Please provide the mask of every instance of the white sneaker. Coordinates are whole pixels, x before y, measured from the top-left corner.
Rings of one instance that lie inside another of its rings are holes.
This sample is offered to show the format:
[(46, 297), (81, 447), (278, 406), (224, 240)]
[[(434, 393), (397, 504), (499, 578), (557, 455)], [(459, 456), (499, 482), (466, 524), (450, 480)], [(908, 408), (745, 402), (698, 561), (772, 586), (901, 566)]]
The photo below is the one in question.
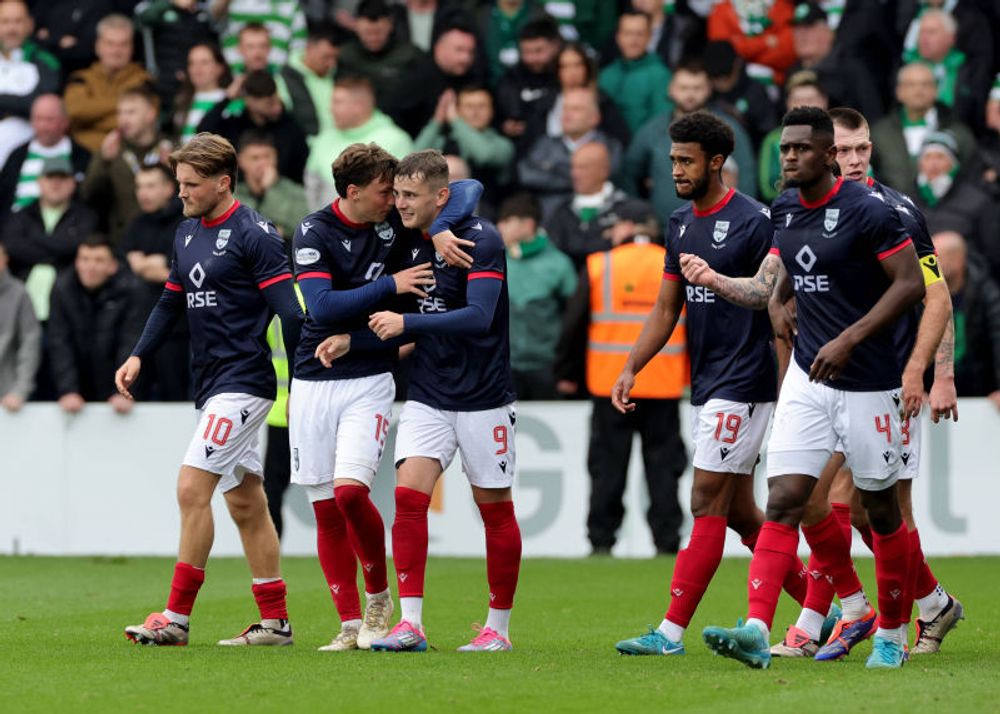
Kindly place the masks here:
[(358, 649), (357, 641), (359, 632), (358, 628), (342, 628), (339, 634), (327, 645), (318, 648), (319, 651), (332, 652), (346, 651)]
[(151, 613), (142, 625), (133, 625), (125, 628), (125, 636), (131, 641), (138, 644), (157, 646), (187, 646), (189, 633), (188, 627), (171, 621), (161, 613)]
[(370, 598), (367, 602), (362, 624), (357, 634), (357, 648), (369, 650), (372, 642), (388, 635), (391, 628), (391, 620), (394, 610), (394, 605), (390, 594), (387, 592), (383, 595)]
[(255, 623), (246, 628), (241, 634), (233, 638), (218, 641), (218, 645), (225, 646), (285, 646), (293, 644), (292, 629), (286, 620), (283, 629), (275, 629), (265, 626), (260, 623)]

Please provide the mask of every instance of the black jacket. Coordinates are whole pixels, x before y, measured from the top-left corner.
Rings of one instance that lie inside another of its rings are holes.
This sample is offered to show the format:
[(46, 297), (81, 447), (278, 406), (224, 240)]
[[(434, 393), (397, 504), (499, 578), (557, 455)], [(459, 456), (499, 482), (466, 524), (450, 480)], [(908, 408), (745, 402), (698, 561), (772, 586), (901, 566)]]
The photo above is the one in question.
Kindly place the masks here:
[[(967, 262), (965, 286), (961, 294), (952, 297), (957, 321), (964, 321), (964, 346), (963, 357), (955, 363), (955, 384), (959, 396), (985, 396), (1000, 389), (1000, 286), (989, 276), (987, 267), (981, 259), (970, 251)], [(956, 352), (962, 347), (958, 342), (960, 335), (956, 334)]]
[[(183, 206), (179, 198), (173, 197), (164, 208), (153, 213), (141, 213), (132, 220), (126, 229), (120, 249), (124, 257), (131, 251), (139, 251), (147, 255), (165, 255), (169, 267), (173, 252), (173, 243), (177, 227), (183, 219)], [(163, 290), (163, 283), (150, 283), (140, 278), (145, 295), (147, 314), (152, 308)], [(179, 319), (178, 324), (187, 322)]]
[[(530, 125), (539, 113), (543, 111), (547, 114), (561, 90), (557, 75), (554, 71), (538, 74), (531, 72), (522, 62), (512, 67), (501, 77), (494, 94), (496, 101), (496, 124), (501, 125), (508, 120), (523, 121)], [(538, 136), (530, 136), (527, 131), (516, 140), (522, 150), (531, 145)]]
[(482, 84), (484, 74), (476, 63), (465, 75), (457, 76), (446, 74), (439, 68), (430, 55), (424, 55), (400, 74), (394, 89), (385, 99), (381, 108), (387, 114), (406, 132), (415, 137), (432, 118), (441, 94), (449, 88), (457, 91), (464, 86), (471, 84)]
[(117, 273), (95, 292), (88, 291), (81, 285), (74, 268), (65, 269), (57, 279), (51, 295), (50, 314), (47, 326), (48, 342), (53, 381), (59, 396), (75, 392), (88, 401), (105, 401), (115, 393), (114, 376), (116, 370), (128, 357), (141, 332), (145, 316), (142, 311), (142, 301), (137, 298), (138, 285), (136, 277), (121, 266)]
[(10, 215), (4, 220), (0, 235), (10, 258), (10, 271), (15, 277), (24, 280), (36, 264), (48, 264), (61, 269), (73, 264), (79, 244), (97, 227), (97, 216), (90, 208), (74, 198), (69, 207), (55, 227), (51, 235), (46, 233), (38, 202), (33, 202), (20, 211)]
[[(13, 204), (16, 196), (17, 186), (23, 164), (27, 156), (30, 142), (26, 142), (12, 151), (0, 172), (0, 216), (6, 213)], [(82, 181), (86, 173), (90, 159), (90, 152), (82, 146), (71, 140), (71, 160), (78, 183)]]
[(1000, 276), (1000, 243), (997, 239), (997, 228), (1000, 216), (995, 199), (971, 180), (959, 174), (950, 189), (933, 208), (928, 206), (918, 190), (913, 190), (910, 194), (924, 214), (931, 234), (943, 231), (956, 231), (964, 236), (972, 248), (984, 256), (988, 262), (995, 278)]
[(198, 127), (199, 132), (207, 131), (221, 135), (238, 149), (241, 135), (245, 132), (252, 129), (263, 131), (270, 135), (274, 142), (278, 158), (278, 170), (281, 175), (301, 184), (304, 178), (304, 170), (309, 154), (309, 149), (304, 132), (288, 112), (284, 111), (277, 121), (258, 126), (252, 121), (245, 109), (241, 111), (233, 111), (233, 102), (224, 99), (205, 115)]

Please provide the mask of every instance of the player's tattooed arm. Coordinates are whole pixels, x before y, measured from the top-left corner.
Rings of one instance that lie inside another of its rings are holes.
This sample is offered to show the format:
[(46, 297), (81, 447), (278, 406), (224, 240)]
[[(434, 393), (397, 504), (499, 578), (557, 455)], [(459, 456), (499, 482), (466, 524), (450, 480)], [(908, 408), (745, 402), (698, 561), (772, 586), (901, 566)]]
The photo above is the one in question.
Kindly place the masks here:
[(955, 337), (953, 317), (950, 312), (935, 357), (934, 379), (930, 393), (930, 405), (932, 422), (937, 423), (941, 418), (958, 420), (957, 394), (954, 381), (954, 351)]
[(743, 307), (760, 310), (767, 308), (768, 302), (774, 288), (782, 264), (780, 259), (776, 254), (770, 253), (763, 260), (756, 275), (752, 277), (733, 278), (719, 274), (714, 270), (701, 258), (695, 255), (681, 253), (680, 264), (684, 277), (689, 283), (709, 288), (716, 294), (733, 303)]
[[(902, 375), (904, 391), (910, 398), (910, 403), (906, 404), (906, 413), (911, 416), (918, 414), (923, 400), (923, 377), (926, 370), (936, 362), (936, 357), (941, 345), (946, 327), (952, 321), (952, 309), (950, 292), (944, 280), (938, 280), (926, 286), (925, 306), (919, 322), (914, 345)], [(935, 366), (935, 382), (940, 381), (935, 397), (944, 403), (937, 405), (949, 410), (955, 407), (957, 401), (952, 374), (948, 375), (939, 374)], [(932, 420), (937, 420), (932, 413)]]

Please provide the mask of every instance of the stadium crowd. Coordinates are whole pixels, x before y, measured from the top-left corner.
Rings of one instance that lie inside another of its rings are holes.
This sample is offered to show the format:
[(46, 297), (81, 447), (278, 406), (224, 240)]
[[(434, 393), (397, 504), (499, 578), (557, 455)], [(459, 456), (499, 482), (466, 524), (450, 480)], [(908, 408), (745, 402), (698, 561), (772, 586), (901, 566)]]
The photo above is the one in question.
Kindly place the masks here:
[[(132, 404), (115, 392), (114, 370), (128, 356), (168, 276), (172, 240), (183, 213), (166, 155), (201, 130), (223, 135), (238, 149), (240, 174), (236, 197), (268, 217), (289, 240), (299, 220), (336, 197), (330, 164), (346, 146), (373, 141), (397, 157), (431, 147), (446, 153), (452, 178), (476, 178), (485, 188), (477, 211), (498, 223), (509, 258), (512, 367), (520, 400), (583, 396), (588, 389), (586, 315), (590, 302), (588, 256), (628, 242), (661, 243), (671, 213), (682, 205), (671, 178), (667, 128), (674, 118), (705, 108), (731, 125), (737, 141), (724, 173), (729, 184), (767, 203), (778, 195), (780, 116), (791, 106), (855, 107), (870, 121), (874, 172), (879, 180), (911, 196), (926, 216), (952, 296), (956, 326), (955, 379), (959, 396), (987, 396), (1000, 406), (1000, 3), (993, 0), (827, 0), (802, 4), (786, 0), (162, 0), (1, 0), (0, 19), (0, 398), (5, 409), (16, 412), (27, 400), (56, 400), (69, 413), (101, 400), (126, 413)], [(187, 329), (181, 323), (135, 389), (147, 400), (180, 401), (191, 399)]]

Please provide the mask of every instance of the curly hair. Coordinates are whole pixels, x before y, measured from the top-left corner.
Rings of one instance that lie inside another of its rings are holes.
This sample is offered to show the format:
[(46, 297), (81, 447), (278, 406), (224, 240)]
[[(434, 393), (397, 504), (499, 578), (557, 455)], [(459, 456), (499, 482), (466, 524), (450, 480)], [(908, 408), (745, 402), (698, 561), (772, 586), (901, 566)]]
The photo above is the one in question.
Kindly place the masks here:
[(734, 133), (730, 126), (716, 116), (706, 111), (700, 110), (679, 117), (670, 124), (668, 131), (673, 143), (698, 143), (709, 159), (720, 154), (725, 159), (733, 153), (735, 145)]

